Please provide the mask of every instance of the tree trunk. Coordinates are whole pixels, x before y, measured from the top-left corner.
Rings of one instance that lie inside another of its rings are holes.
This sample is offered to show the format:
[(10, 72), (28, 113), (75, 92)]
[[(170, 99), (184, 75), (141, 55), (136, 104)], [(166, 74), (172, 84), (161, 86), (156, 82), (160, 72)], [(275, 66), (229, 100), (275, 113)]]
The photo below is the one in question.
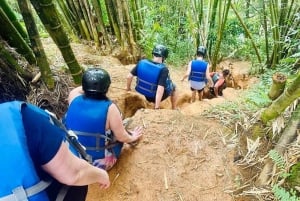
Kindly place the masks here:
[(116, 37), (119, 42), (121, 41), (121, 35), (119, 26), (117, 18), (117, 13), (115, 11), (116, 6), (112, 0), (105, 0), (105, 2), (107, 13), (111, 26)]
[(272, 78), (273, 82), (270, 90), (268, 94), (268, 97), (272, 100), (274, 100), (278, 98), (283, 92), (284, 91), (287, 79), (287, 78), (284, 74), (280, 73), (275, 73)]
[(241, 17), (240, 17), (233, 4), (231, 2), (231, 7), (239, 20), (247, 35), (250, 39), (252, 46), (254, 49), (259, 62), (260, 63), (262, 62), (261, 59), (257, 46), (255, 44), (254, 39), (253, 39), (251, 34), (250, 32), (243, 21)]
[(2, 38), (0, 36), (0, 78), (1, 82), (0, 87), (0, 103), (9, 101), (18, 100), (26, 101), (26, 98), (29, 93), (30, 89), (29, 82), (32, 78), (32, 74), (24, 70), (18, 63), (18, 60), (12, 55), (17, 55), (12, 48), (7, 46), (7, 44), (3, 42)]
[(285, 93), (282, 93), (280, 97), (279, 97), (267, 108), (262, 112), (261, 117), (262, 122), (266, 124), (269, 121), (276, 118), (277, 117), (294, 101), (298, 98), (300, 97), (300, 73), (299, 71), (296, 78), (284, 92)]
[(61, 24), (60, 19), (59, 19), (55, 8), (53, 4), (52, 0), (31, 0), (31, 2), (39, 15), (39, 16), (45, 27), (60, 50), (64, 59), (68, 66), (72, 76), (75, 83), (76, 84), (81, 84), (82, 70), (81, 66), (78, 63), (76, 59), (72, 49), (69, 43), (69, 41), (68, 37)]
[[(283, 157), (286, 150), (289, 145), (290, 144), (295, 140), (298, 134), (296, 131), (299, 123), (300, 115), (300, 107), (298, 107), (293, 113), (292, 117), (288, 125), (284, 130), (278, 142), (274, 148), (275, 151)], [(256, 182), (257, 187), (258, 186), (264, 186), (269, 185), (270, 181), (271, 178), (276, 171), (273, 171), (276, 167), (273, 161), (269, 158), (268, 158)]]
[(17, 17), (16, 17), (14, 12), (11, 9), (7, 3), (6, 0), (1, 0), (0, 2), (0, 6), (3, 10), (7, 16), (10, 20), (11, 22), (18, 31), (23, 38), (24, 39), (29, 43), (28, 36), (25, 30), (22, 26), (17, 19)]
[(265, 6), (265, 2), (263, 1), (261, 1), (262, 5), (263, 13), (263, 21), (264, 35), (265, 41), (266, 57), (266, 64), (269, 65), (270, 65), (270, 61), (269, 48), (270, 48), (269, 45), (268, 29), (267, 22), (267, 14)]
[(109, 39), (108, 34), (105, 28), (104, 21), (103, 23), (102, 9), (99, 1), (97, 0), (92, 0), (93, 7), (97, 17), (97, 22), (95, 23), (99, 25), (99, 28), (102, 36), (103, 37), (105, 46), (109, 53), (111, 53), (111, 49), (112, 49), (110, 40)]
[(36, 62), (35, 57), (32, 50), (28, 45), (27, 43), (14, 26), (9, 19), (1, 7), (0, 10), (0, 21), (1, 27), (0, 31), (1, 35), (5, 41), (6, 40), (9, 44), (10, 46), (14, 47), (19, 54), (23, 55), (30, 64), (35, 64)]
[(50, 90), (54, 90), (54, 80), (52, 76), (51, 70), (41, 41), (40, 38), (32, 13), (31, 8), (29, 3), (28, 5), (28, 0), (18, 0), (18, 4), (25, 23), (26, 27), (28, 31), (30, 42), (31, 40), (32, 49), (35, 55), (37, 63), (41, 72), (42, 78), (42, 79)]
[(78, 12), (82, 13), (83, 17), (83, 19), (87, 28), (89, 35), (90, 40), (94, 39), (93, 37), (93, 33), (92, 28), (90, 22), (89, 24), (88, 14), (87, 14), (88, 12), (85, 6), (84, 1), (85, 0), (78, 0), (78, 4), (79, 6), (78, 10), (79, 10)]
[(136, 41), (140, 40), (141, 38), (139, 31), (143, 29), (142, 17), (141, 16), (138, 5), (136, 1), (137, 0), (130, 0), (131, 9), (133, 14), (133, 23), (134, 37)]
[[(5, 47), (2, 42), (2, 40), (0, 37), (0, 59), (2, 60), (6, 60), (2, 62), (7, 64), (4, 65), (7, 66), (8, 66), (13, 69), (23, 78), (28, 79), (32, 79), (33, 75), (23, 69), (18, 63), (18, 62), (12, 55)], [(0, 66), (1, 68), (1, 64)]]
[(223, 8), (221, 7), (223, 1), (221, 1), (219, 6), (221, 12), (219, 13), (221, 17), (220, 16), (219, 22), (220, 26), (219, 24), (216, 43), (212, 59), (212, 66), (211, 66), (213, 71), (217, 70), (216, 69), (216, 65), (219, 60), (219, 58), (218, 60), (221, 45), (223, 37), (223, 32), (225, 28), (226, 23), (229, 9), (231, 4), (231, 0), (229, 0), (224, 2)]
[(83, 38), (87, 39), (89, 42), (91, 39), (87, 25), (84, 19), (84, 17), (81, 11), (80, 7), (79, 0), (71, 0), (73, 3), (76, 11), (76, 15), (77, 13), (79, 23), (82, 28), (82, 34)]
[(88, 20), (87, 23), (90, 24), (91, 28), (91, 33), (93, 37), (93, 39), (95, 43), (96, 48), (99, 49), (100, 45), (99, 44), (99, 38), (98, 34), (94, 20), (93, 15), (89, 6), (89, 2), (88, 4), (87, 0), (83, 0), (85, 1), (83, 2), (87, 15)]

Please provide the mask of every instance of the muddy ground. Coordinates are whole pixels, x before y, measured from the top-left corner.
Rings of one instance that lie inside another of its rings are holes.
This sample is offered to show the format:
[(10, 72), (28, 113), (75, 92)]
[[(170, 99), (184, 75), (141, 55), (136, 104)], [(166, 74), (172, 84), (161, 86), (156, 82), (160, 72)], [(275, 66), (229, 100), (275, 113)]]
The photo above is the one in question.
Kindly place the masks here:
[[(233, 63), (233, 75), (235, 79), (235, 86), (225, 89), (223, 97), (189, 103), (191, 95), (187, 81), (183, 82), (180, 81), (186, 67), (176, 68), (170, 67), (171, 77), (177, 86), (179, 97), (178, 103), (179, 110), (171, 110), (169, 99), (163, 102), (163, 109), (153, 110), (153, 105), (146, 102), (145, 98), (134, 92), (126, 92), (126, 76), (134, 64), (124, 66), (116, 58), (109, 56), (100, 56), (97, 51), (85, 45), (73, 44), (73, 49), (80, 64), (85, 66), (96, 65), (104, 68), (111, 74), (112, 82), (109, 92), (109, 97), (117, 103), (124, 115), (133, 119), (129, 128), (139, 125), (144, 126), (143, 137), (137, 146), (133, 147), (126, 145), (116, 166), (109, 171), (112, 186), (106, 190), (100, 190), (97, 185), (90, 185), (87, 201), (151, 201), (155, 200), (162, 201), (217, 201), (246, 200), (238, 197), (234, 197), (232, 193), (239, 186), (243, 176), (234, 161), (235, 148), (237, 144), (232, 139), (233, 132), (231, 126), (225, 126), (216, 118), (209, 118), (205, 117), (211, 108), (227, 101), (233, 101), (237, 100), (242, 91), (258, 80), (248, 77), (250, 66), (248, 62), (238, 61), (225, 61), (218, 67), (227, 69), (229, 62)], [(63, 61), (59, 51), (50, 41), (45, 40), (44, 42), (48, 49), (47, 54), (53, 66), (61, 66)], [(219, 116), (226, 115), (220, 111)]]

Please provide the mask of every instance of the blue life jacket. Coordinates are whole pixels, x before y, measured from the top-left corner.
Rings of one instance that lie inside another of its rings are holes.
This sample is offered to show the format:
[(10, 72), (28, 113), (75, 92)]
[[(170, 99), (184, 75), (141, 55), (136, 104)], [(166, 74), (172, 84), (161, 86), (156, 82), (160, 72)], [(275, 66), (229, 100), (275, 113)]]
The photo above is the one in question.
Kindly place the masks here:
[(189, 80), (200, 82), (202, 81), (206, 81), (206, 71), (208, 63), (204, 61), (198, 60), (193, 60), (191, 66), (191, 72), (189, 76)]
[(19, 201), (23, 200), (34, 201), (48, 201), (47, 193), (44, 191), (50, 184), (50, 182), (41, 181), (38, 176), (32, 160), (29, 153), (25, 132), (22, 119), (21, 108), (24, 103), (17, 101), (0, 104), (0, 109), (1, 113), (0, 118), (0, 149), (2, 162), (0, 166), (0, 176), (1, 180), (0, 185), (0, 201)]
[[(75, 132), (78, 137), (78, 141), (86, 148), (86, 152), (92, 157), (92, 161), (97, 159), (101, 159), (105, 157), (105, 147), (113, 141), (113, 134), (106, 133), (106, 122), (108, 109), (112, 102), (111, 100), (99, 100), (88, 98), (82, 95), (75, 98), (71, 103), (65, 116), (64, 122), (67, 129)], [(119, 157), (123, 143), (118, 142), (116, 145), (111, 147), (116, 156)]]
[[(136, 88), (135, 86), (136, 91), (142, 94), (146, 97), (150, 98), (154, 98), (156, 95), (157, 88), (160, 74), (163, 68), (166, 68), (165, 64), (161, 63), (162, 64), (156, 64), (146, 59), (139, 61), (139, 63), (137, 69), (137, 79)], [(171, 80), (168, 75), (168, 77), (165, 84), (165, 89), (167, 94), (170, 94), (173, 90), (173, 85)]]
[(214, 84), (217, 83), (218, 79), (219, 81), (220, 75), (218, 73), (214, 73), (212, 77), (213, 82)]

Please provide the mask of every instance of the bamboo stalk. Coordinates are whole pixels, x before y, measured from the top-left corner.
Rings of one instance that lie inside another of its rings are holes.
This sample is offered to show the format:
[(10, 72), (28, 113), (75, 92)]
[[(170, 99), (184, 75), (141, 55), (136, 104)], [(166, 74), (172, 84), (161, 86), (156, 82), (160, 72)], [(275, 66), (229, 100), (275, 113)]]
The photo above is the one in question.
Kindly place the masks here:
[(28, 0), (18, 0), (18, 4), (25, 23), (26, 27), (28, 31), (30, 41), (31, 41), (32, 48), (36, 58), (37, 64), (38, 65), (41, 72), (42, 79), (50, 90), (54, 90), (54, 79), (44, 50), (35, 22), (34, 18), (32, 14), (30, 5), (28, 4)]
[(56, 44), (60, 50), (64, 59), (66, 63), (67, 64), (72, 76), (75, 83), (76, 84), (81, 84), (82, 71), (83, 71), (81, 66), (79, 64), (75, 57), (74, 53), (70, 45), (68, 36), (62, 26), (55, 7), (53, 4), (52, 0), (31, 0), (31, 2), (38, 14), (45, 27)]
[(27, 43), (20, 34), (11, 22), (1, 7), (0, 8), (0, 21), (1, 27), (0, 32), (2, 37), (8, 42), (10, 46), (15, 47), (17, 52), (24, 56), (29, 63), (31, 64), (35, 64), (36, 61), (32, 50), (28, 45)]

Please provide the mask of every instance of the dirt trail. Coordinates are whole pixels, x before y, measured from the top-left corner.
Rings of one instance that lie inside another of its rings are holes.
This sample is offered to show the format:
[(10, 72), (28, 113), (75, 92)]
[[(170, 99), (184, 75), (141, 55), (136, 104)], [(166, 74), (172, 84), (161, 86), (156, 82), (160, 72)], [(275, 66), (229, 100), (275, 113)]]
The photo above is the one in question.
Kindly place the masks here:
[[(110, 188), (106, 190), (100, 190), (97, 185), (90, 185), (87, 201), (151, 201), (156, 200), (173, 201), (178, 200), (183, 201), (229, 201), (234, 200), (231, 195), (227, 193), (237, 185), (236, 180), (240, 174), (233, 162), (233, 150), (235, 145), (227, 140), (233, 132), (221, 125), (217, 120), (203, 118), (202, 114), (215, 105), (223, 103), (228, 100), (235, 101), (242, 90), (230, 88), (225, 89), (223, 98), (207, 99), (190, 104), (189, 100), (191, 95), (187, 81), (183, 82), (179, 81), (186, 69), (170, 69), (172, 79), (176, 83), (179, 94), (179, 110), (170, 110), (170, 100), (163, 101), (163, 110), (153, 110), (151, 104), (147, 103), (143, 97), (134, 92), (129, 93), (125, 91), (127, 74), (134, 65), (123, 66), (116, 58), (97, 55), (96, 51), (85, 45), (73, 44), (73, 49), (80, 64), (91, 65), (98, 65), (104, 68), (110, 73), (112, 81), (108, 96), (117, 103), (125, 116), (132, 116), (133, 121), (129, 128), (142, 124), (144, 128), (144, 137), (136, 147), (130, 147), (126, 145), (116, 166), (108, 172), (112, 183)], [(246, 62), (233, 62), (233, 71), (237, 83), (243, 88), (256, 81), (247, 77), (249, 66)], [(54, 63), (63, 61), (60, 55), (55, 49), (54, 45), (48, 55)], [(221, 64), (226, 67), (229, 62)], [(144, 107), (149, 109), (138, 109)], [(46, 42), (48, 46), (52, 44)]]
[[(219, 124), (217, 120), (203, 118), (200, 116), (210, 108), (218, 104), (222, 104), (226, 101), (235, 101), (242, 91), (231, 88), (225, 89), (223, 98), (206, 99), (189, 104), (191, 94), (189, 89), (188, 82), (181, 82), (180, 79), (184, 70), (171, 70), (171, 76), (177, 87), (179, 95), (179, 111), (170, 110), (171, 107), (169, 99), (163, 102), (163, 110), (153, 110), (153, 105), (147, 103), (143, 97), (134, 92), (129, 93), (123, 90), (126, 86), (126, 76), (130, 70), (134, 65), (123, 66), (112, 59), (108, 65), (105, 62), (100, 65), (109, 71), (112, 77), (112, 86), (109, 92), (109, 96), (116, 101), (125, 116), (132, 116), (133, 122), (130, 128), (139, 125), (144, 125), (144, 136), (138, 146), (134, 148), (127, 147), (122, 154), (120, 161), (109, 173), (113, 185), (107, 190), (99, 190), (96, 185), (91, 185), (89, 189), (88, 201), (106, 200), (121, 201), (126, 200), (130, 201), (135, 200), (141, 200), (145, 201), (160, 200), (172, 201), (176, 200), (205, 201), (211, 201), (216, 200), (229, 201), (234, 199), (226, 191), (233, 189), (236, 185), (234, 179), (239, 177), (239, 173), (233, 162), (233, 151), (234, 145), (227, 142), (228, 136), (232, 134), (228, 129)], [(148, 107), (148, 109), (137, 109), (140, 107)]]

